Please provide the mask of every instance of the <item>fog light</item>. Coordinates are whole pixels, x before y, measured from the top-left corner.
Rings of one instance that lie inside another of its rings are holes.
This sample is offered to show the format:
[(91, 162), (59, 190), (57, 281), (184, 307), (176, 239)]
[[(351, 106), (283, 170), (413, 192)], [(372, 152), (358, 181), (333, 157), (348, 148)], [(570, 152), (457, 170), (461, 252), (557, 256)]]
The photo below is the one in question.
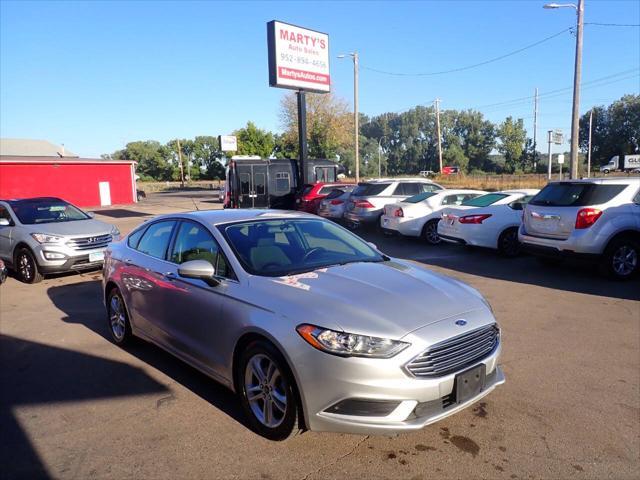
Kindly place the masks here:
[(51, 260), (64, 259), (65, 257), (65, 255), (60, 253), (52, 252), (44, 252), (44, 255), (46, 259)]
[(354, 398), (343, 400), (326, 409), (325, 412), (337, 414), (359, 416), (379, 416), (381, 417), (390, 415), (398, 406), (402, 402), (393, 400), (383, 400), (361, 399)]

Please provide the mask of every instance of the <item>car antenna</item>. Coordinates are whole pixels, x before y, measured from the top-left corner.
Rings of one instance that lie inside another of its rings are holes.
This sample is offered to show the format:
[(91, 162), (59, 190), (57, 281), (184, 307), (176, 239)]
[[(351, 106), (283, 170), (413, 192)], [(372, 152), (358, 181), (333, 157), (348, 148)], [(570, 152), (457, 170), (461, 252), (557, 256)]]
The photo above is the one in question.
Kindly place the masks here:
[(199, 209), (193, 197), (190, 197), (193, 203), (196, 210), (199, 211)]

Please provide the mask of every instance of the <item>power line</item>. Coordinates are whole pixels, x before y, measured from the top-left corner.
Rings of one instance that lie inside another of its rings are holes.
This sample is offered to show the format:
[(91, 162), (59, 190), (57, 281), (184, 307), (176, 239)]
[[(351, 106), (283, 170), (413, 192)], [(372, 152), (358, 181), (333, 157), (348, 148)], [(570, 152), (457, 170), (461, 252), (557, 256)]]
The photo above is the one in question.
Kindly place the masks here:
[(551, 40), (571, 30), (574, 27), (569, 27), (550, 36), (521, 48), (499, 56), (482, 62), (462, 67), (455, 68), (447, 70), (433, 72), (419, 73), (406, 73), (386, 71), (360, 65), (360, 68), (371, 71), (376, 73), (394, 76), (412, 76), (416, 77), (425, 76), (431, 76), (444, 74), (458, 72), (475, 68), (489, 64), (517, 54)]
[(608, 23), (588, 22), (583, 25), (605, 26), (608, 27), (640, 27), (640, 24), (624, 24)]

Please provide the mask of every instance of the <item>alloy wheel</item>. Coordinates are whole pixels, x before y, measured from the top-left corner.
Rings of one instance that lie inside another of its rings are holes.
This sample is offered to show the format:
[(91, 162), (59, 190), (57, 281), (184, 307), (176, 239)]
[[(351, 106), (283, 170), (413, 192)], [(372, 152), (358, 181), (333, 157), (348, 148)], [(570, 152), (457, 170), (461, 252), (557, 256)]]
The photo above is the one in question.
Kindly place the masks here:
[(431, 222), (427, 223), (425, 230), (425, 236), (429, 244), (437, 244), (441, 242), (441, 239), (438, 234), (437, 230), (438, 222)]
[(288, 400), (283, 376), (275, 362), (265, 354), (256, 354), (247, 362), (244, 381), (245, 394), (251, 410), (256, 419), (263, 425), (270, 428), (275, 428), (282, 424), (285, 418)]
[(628, 245), (622, 245), (614, 254), (612, 260), (612, 266), (615, 273), (621, 277), (625, 277), (633, 273), (637, 266), (638, 262), (638, 254), (636, 250)]
[(111, 296), (109, 304), (109, 317), (111, 329), (114, 336), (119, 342), (124, 338), (126, 331), (126, 319), (122, 302), (118, 294)]
[(33, 278), (34, 274), (35, 266), (31, 260), (28, 254), (23, 253), (18, 256), (18, 266), (20, 274), (25, 281), (29, 282)]

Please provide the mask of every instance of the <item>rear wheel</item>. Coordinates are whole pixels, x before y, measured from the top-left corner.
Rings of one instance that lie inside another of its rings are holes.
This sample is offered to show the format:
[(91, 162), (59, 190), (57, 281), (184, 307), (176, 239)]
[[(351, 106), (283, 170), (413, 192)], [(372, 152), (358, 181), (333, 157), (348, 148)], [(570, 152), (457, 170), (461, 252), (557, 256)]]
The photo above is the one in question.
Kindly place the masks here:
[(431, 220), (425, 224), (422, 231), (422, 235), (426, 242), (432, 245), (438, 244), (442, 241), (438, 234), (437, 230), (438, 224), (440, 220), (436, 218), (435, 220)]
[(498, 242), (498, 250), (502, 255), (510, 258), (519, 255), (521, 249), (521, 245), (518, 239), (518, 228), (510, 228), (501, 233)]
[(22, 248), (16, 252), (15, 267), (16, 274), (19, 280), (24, 283), (31, 284), (41, 282), (44, 278), (39, 269), (33, 253), (28, 248)]
[(298, 396), (295, 383), (285, 361), (276, 349), (270, 343), (260, 340), (251, 344), (242, 352), (236, 372), (236, 383), (242, 406), (254, 430), (261, 435), (272, 440), (284, 440), (300, 433)]
[(638, 271), (640, 260), (640, 245), (638, 241), (629, 237), (622, 237), (613, 240), (607, 247), (601, 261), (601, 271), (605, 274), (613, 278), (620, 280), (626, 280), (634, 276)]
[(107, 297), (107, 317), (109, 329), (113, 340), (116, 344), (123, 346), (131, 342), (133, 336), (125, 304), (121, 294), (117, 287), (113, 287)]

